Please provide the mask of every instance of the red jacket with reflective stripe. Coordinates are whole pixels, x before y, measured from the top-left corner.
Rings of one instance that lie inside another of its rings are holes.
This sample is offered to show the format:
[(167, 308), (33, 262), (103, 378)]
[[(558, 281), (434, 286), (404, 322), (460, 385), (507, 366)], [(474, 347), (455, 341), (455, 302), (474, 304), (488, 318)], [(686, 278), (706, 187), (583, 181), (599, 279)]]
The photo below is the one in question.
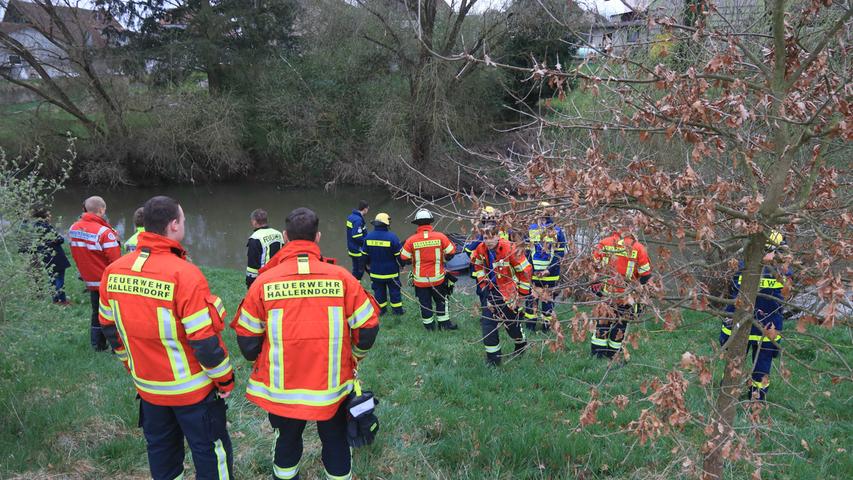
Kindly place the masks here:
[[(104, 272), (100, 288), (100, 322), (102, 326), (116, 325), (121, 346), (116, 352), (120, 359), (125, 360), (139, 395), (150, 403), (167, 406), (191, 405), (203, 400), (213, 388), (212, 380), (221, 380), (231, 372), (232, 368), (220, 333), (224, 328), (225, 311), (221, 300), (210, 292), (206, 279), (199, 268), (185, 260), (186, 252), (179, 243), (157, 234), (144, 232), (139, 235), (138, 248), (109, 265)], [(196, 358), (188, 341), (205, 339), (216, 335), (225, 354), (224, 362), (215, 367), (206, 370)]]
[(248, 384), (246, 398), (268, 412), (279, 416), (308, 420), (326, 420), (332, 417), (353, 388), (353, 372), (355, 367), (352, 347), (358, 343), (359, 329), (378, 327), (378, 312), (362, 286), (346, 269), (321, 261), (319, 246), (314, 242), (296, 240), (288, 242), (279, 252), (277, 265), (260, 274), (248, 291), (231, 324), (239, 337), (263, 337), (263, 342)]
[(651, 275), (651, 267), (646, 247), (629, 235), (623, 236), (617, 232), (601, 240), (593, 253), (594, 259), (607, 267), (607, 276), (604, 289), (606, 293), (624, 293), (627, 282), (633, 281), (643, 276)]
[(412, 259), (413, 265), (414, 286), (419, 287), (427, 287), (440, 285), (444, 282), (445, 270), (444, 259), (455, 253), (456, 249), (454, 244), (442, 233), (433, 231), (432, 225), (424, 225), (418, 227), (417, 231), (405, 241), (401, 251), (400, 258), (405, 261)]
[(121, 257), (121, 249), (117, 232), (102, 218), (92, 213), (84, 213), (79, 220), (72, 225), (69, 230), (70, 250), (81, 276), (88, 290), (98, 291), (100, 280), (106, 266)]
[(490, 256), (490, 252), (485, 242), (480, 243), (472, 253), (471, 262), (473, 266), (475, 279), (483, 289), (491, 286), (499, 290), (504, 299), (509, 300), (517, 294), (526, 295), (530, 294), (530, 282), (533, 269), (525, 255), (508, 240), (501, 238)]

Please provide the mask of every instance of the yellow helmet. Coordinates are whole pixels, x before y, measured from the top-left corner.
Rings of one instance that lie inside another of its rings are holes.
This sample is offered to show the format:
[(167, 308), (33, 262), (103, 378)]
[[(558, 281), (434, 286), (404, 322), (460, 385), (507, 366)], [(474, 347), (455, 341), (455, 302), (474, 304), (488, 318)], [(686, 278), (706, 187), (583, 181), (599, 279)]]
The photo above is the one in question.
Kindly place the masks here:
[(778, 231), (774, 229), (767, 234), (767, 239), (765, 245), (765, 249), (771, 251), (776, 249), (781, 246), (785, 245), (784, 236)]
[(376, 224), (383, 224), (387, 226), (390, 226), (390, 217), (387, 213), (381, 212), (375, 216), (373, 223)]

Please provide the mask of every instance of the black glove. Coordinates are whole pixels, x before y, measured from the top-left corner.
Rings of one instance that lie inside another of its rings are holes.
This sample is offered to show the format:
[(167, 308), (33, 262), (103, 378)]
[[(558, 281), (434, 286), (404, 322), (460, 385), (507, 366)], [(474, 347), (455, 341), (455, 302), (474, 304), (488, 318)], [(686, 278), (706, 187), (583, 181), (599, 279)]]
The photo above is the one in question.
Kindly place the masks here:
[(347, 415), (347, 439), (348, 443), (351, 447), (356, 448), (372, 444), (379, 429), (379, 424), (378, 419), (375, 414), (375, 407), (379, 403), (371, 391), (365, 391), (358, 395), (355, 392), (351, 392), (346, 403)]

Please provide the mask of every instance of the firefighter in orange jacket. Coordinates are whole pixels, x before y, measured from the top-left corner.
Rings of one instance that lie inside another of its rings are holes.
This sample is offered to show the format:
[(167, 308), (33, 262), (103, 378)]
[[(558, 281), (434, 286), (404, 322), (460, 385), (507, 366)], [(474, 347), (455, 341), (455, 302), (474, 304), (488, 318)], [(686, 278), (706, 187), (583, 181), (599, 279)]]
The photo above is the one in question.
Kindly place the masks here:
[(473, 252), (471, 260), (474, 270), (474, 275), (484, 297), (481, 319), (481, 324), (487, 364), (498, 366), (501, 361), (501, 347), (498, 329), (501, 323), (515, 342), (514, 355), (524, 351), (527, 345), (521, 326), (521, 319), (526, 297), (530, 294), (532, 267), (522, 252), (517, 252), (513, 244), (500, 236), (498, 228), (491, 223), (483, 227), (483, 241)]
[(445, 259), (453, 255), (457, 251), (455, 246), (444, 233), (434, 231), (432, 224), (434, 219), (432, 213), (425, 209), (419, 209), (412, 223), (418, 225), (416, 233), (412, 235), (404, 242), (400, 256), (401, 261), (406, 262), (413, 261), (412, 272), (415, 292), (420, 304), (422, 323), (427, 330), (436, 330), (436, 322), (439, 330), (455, 330), (459, 327), (450, 320), (447, 309), (446, 298), (442, 287), (446, 280)]
[(344, 403), (354, 386), (355, 361), (364, 357), (373, 344), (379, 329), (378, 309), (359, 282), (346, 269), (322, 261), (319, 248), (319, 220), (314, 212), (306, 208), (297, 208), (286, 218), (285, 245), (277, 255), (280, 263), (259, 275), (248, 291), (231, 325), (237, 332), (238, 343), (245, 358), (255, 362), (246, 393), (248, 400), (268, 412), (270, 422), (276, 433), (273, 468), (274, 478), (288, 480), (298, 478), (303, 446), (302, 435), (307, 421), (315, 421), (322, 444), (322, 456), (327, 478), (351, 479), (351, 456), (347, 438), (347, 411)]
[(186, 260), (186, 252), (180, 243), (184, 236), (184, 213), (176, 201), (168, 197), (156, 196), (147, 201), (143, 207), (145, 231), (139, 235), (137, 249), (109, 265), (104, 272), (100, 286), (100, 321), (105, 335), (131, 375), (140, 399), (140, 423), (146, 440), (151, 477), (156, 480), (172, 480), (183, 476), (184, 436), (191, 450), (197, 479), (228, 479), (232, 474), (232, 448), (226, 425), (226, 407), (224, 399), (234, 387), (234, 376), (228, 353), (221, 337), (225, 312), (221, 299), (211, 293), (201, 271)]
[(90, 333), (90, 342), (95, 351), (104, 351), (108, 350), (107, 342), (102, 332), (98, 318), (99, 288), (102, 275), (106, 267), (121, 256), (121, 249), (117, 233), (110, 225), (105, 218), (107, 206), (103, 199), (97, 196), (93, 196), (86, 199), (84, 203), (84, 212), (80, 219), (71, 226), (69, 232), (70, 250), (81, 277), (90, 293), (91, 310)]
[(628, 323), (639, 315), (639, 303), (629, 303), (623, 296), (627, 286), (636, 281), (643, 285), (647, 283), (651, 276), (651, 267), (647, 251), (644, 245), (639, 242), (633, 234), (617, 231), (600, 241), (592, 255), (603, 271), (603, 281), (593, 285), (593, 290), (599, 295), (607, 297), (617, 317), (615, 320), (607, 319), (598, 320), (596, 330), (591, 340), (591, 352), (594, 356), (611, 358), (621, 350)]

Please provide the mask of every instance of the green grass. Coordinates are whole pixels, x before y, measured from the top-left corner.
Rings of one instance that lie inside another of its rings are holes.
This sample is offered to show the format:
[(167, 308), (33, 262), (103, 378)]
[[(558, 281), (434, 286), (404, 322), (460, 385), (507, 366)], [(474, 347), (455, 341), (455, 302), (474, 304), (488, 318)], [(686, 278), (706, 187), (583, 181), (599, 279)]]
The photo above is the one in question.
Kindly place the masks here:
[[(533, 335), (534, 348), (521, 359), (508, 361), (498, 370), (486, 368), (472, 296), (456, 295), (452, 310), (461, 330), (428, 334), (422, 327), (411, 299), (406, 300), (407, 313), (401, 320), (385, 316), (378, 341), (360, 370), (364, 384), (379, 396), (381, 431), (374, 446), (354, 451), (354, 471), (358, 478), (406, 479), (421, 478), (461, 479), (678, 478), (685, 454), (698, 461), (698, 447), (704, 439), (701, 426), (690, 426), (676, 437), (643, 446), (621, 429), (650, 405), (639, 391), (641, 381), (666, 374), (685, 351), (708, 355), (719, 331), (717, 320), (692, 314), (677, 332), (665, 332), (656, 323), (635, 328), (642, 340), (627, 366), (619, 367), (589, 358), (587, 344), (568, 343), (564, 351), (553, 353), (543, 347), (544, 334)], [(25, 318), (13, 318), (0, 329), (0, 478), (148, 478), (145, 444), (137, 423), (136, 395), (122, 366), (110, 354), (94, 354), (88, 346), (88, 298), (73, 270), (67, 272), (74, 306), (66, 309), (34, 304)], [(772, 394), (771, 431), (754, 445), (759, 452), (780, 454), (765, 457), (762, 478), (848, 478), (853, 468), (851, 389), (849, 381), (833, 386), (828, 376), (811, 375), (792, 361), (794, 356), (826, 371), (840, 368), (823, 346), (800, 335), (786, 352), (786, 366), (794, 373), (788, 385), (776, 374)], [(270, 478), (272, 433), (264, 413), (242, 397), (251, 365), (240, 357), (232, 329), (224, 334), (237, 366), (238, 387), (229, 402), (229, 418), (238, 478)], [(213, 291), (223, 297), (230, 316), (245, 290), (240, 271), (205, 269)], [(317, 432), (310, 426), (305, 435), (303, 479), (321, 478)], [(601, 423), (581, 429), (578, 421), (592, 385), (598, 385), (605, 403), (597, 415)], [(708, 411), (705, 393), (689, 374), (688, 407), (698, 415)], [(810, 333), (829, 339), (851, 362), (850, 338), (832, 338), (843, 333), (816, 329)], [(729, 466), (729, 478), (748, 478), (754, 469), (744, 462)], [(607, 401), (618, 393), (627, 395), (632, 401), (622, 412)]]

